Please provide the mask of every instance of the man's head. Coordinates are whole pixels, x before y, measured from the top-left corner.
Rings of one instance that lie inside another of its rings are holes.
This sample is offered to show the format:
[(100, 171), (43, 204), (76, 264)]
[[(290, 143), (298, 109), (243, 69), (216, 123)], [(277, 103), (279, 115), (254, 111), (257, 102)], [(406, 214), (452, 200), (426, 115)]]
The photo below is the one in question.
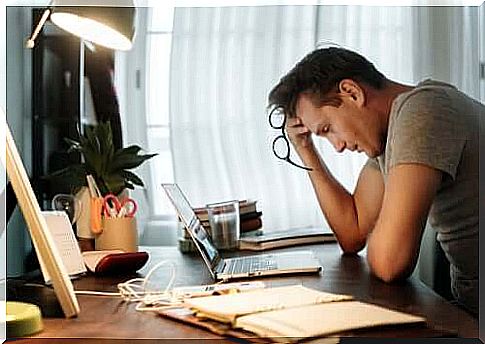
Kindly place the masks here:
[(345, 149), (365, 151), (368, 156), (376, 156), (380, 154), (383, 147), (382, 139), (383, 124), (375, 109), (369, 106), (369, 95), (385, 88), (387, 79), (367, 60), (362, 56), (354, 52), (342, 48), (332, 47), (313, 51), (301, 60), (272, 90), (269, 95), (269, 107), (281, 110), (290, 118), (296, 117), (314, 134), (327, 137), (339, 152)]

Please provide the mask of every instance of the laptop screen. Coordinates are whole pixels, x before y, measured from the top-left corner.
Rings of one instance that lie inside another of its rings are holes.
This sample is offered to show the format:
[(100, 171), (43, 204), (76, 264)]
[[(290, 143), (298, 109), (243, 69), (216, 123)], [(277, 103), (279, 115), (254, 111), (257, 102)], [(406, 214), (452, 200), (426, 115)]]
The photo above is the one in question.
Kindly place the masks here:
[(213, 244), (209, 235), (201, 224), (192, 207), (180, 189), (177, 184), (161, 184), (175, 208), (178, 214), (195, 243), (209, 267), (212, 270), (221, 258), (216, 248)]

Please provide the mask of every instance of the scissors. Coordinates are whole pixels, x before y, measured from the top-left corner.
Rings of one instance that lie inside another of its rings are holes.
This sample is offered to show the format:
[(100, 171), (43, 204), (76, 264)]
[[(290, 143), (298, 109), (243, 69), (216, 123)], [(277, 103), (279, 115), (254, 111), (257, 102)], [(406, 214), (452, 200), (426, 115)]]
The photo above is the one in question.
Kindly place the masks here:
[(134, 217), (138, 207), (136, 201), (131, 198), (126, 198), (121, 201), (116, 196), (112, 194), (107, 194), (103, 199), (103, 203), (104, 215), (108, 217), (118, 217), (118, 218), (126, 216), (127, 217)]

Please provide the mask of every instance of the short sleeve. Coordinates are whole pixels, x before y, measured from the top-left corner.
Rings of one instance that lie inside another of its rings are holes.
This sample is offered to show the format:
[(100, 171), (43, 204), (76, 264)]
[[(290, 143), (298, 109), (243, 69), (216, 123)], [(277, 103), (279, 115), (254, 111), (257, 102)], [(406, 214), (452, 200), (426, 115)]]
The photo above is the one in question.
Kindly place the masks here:
[(459, 164), (466, 139), (465, 131), (457, 110), (453, 105), (450, 98), (445, 91), (438, 89), (424, 89), (413, 93), (403, 100), (396, 114), (388, 143), (390, 144), (389, 169), (401, 163), (420, 163), (445, 172), (455, 179), (457, 168)]
[(364, 168), (366, 167), (370, 167), (379, 171), (381, 171), (380, 168), (379, 163), (377, 159), (378, 158), (368, 158), (365, 164), (364, 163)]

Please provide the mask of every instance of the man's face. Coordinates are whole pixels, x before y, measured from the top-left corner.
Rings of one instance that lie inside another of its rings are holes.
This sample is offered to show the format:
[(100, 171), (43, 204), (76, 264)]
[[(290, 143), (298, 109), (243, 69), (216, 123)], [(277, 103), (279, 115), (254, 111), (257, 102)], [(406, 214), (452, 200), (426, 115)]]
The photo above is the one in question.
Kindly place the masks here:
[(314, 134), (328, 139), (338, 152), (342, 152), (346, 149), (353, 151), (363, 152), (370, 157), (377, 157), (383, 152), (384, 146), (384, 141), (381, 129), (381, 125), (378, 114), (360, 105), (350, 97), (342, 97), (342, 104), (338, 107), (327, 105), (320, 107), (316, 107), (311, 101), (308, 95), (302, 94), (299, 98), (296, 105), (296, 113), (302, 124), (306, 127)]

